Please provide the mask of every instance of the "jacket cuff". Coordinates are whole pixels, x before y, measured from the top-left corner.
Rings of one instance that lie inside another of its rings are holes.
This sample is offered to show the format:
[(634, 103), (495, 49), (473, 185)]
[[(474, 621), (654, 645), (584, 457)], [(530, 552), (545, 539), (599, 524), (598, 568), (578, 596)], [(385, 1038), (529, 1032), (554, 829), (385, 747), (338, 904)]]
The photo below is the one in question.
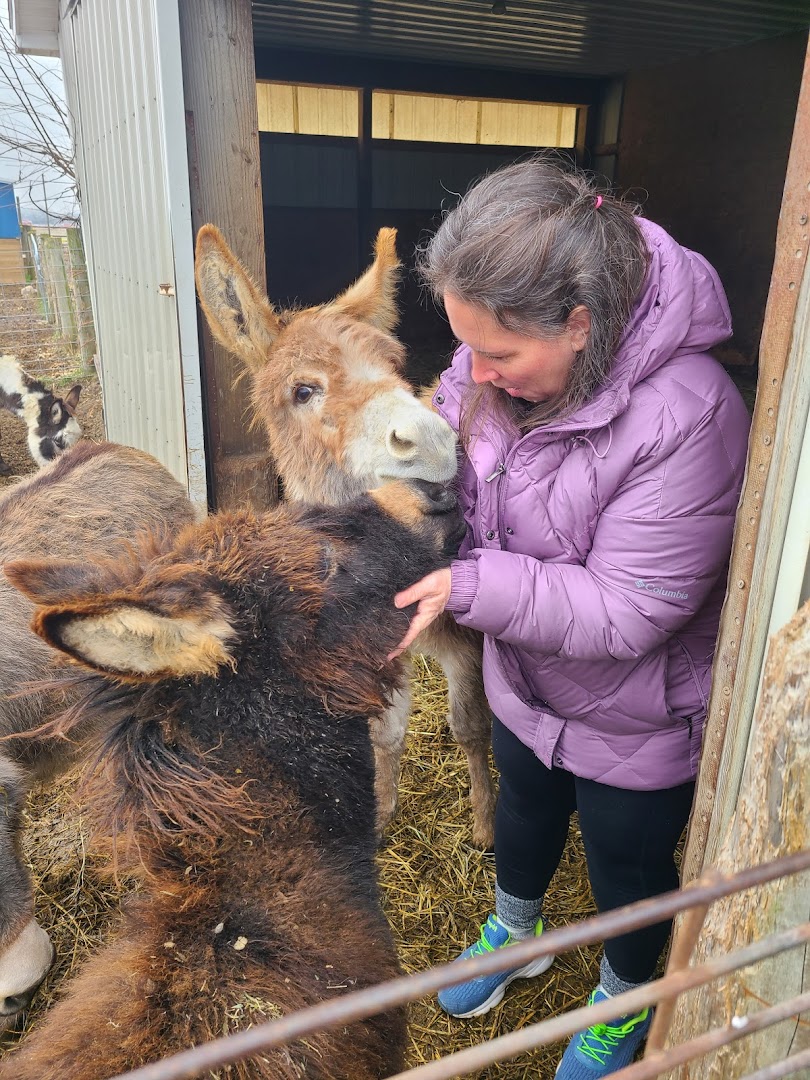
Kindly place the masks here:
[(445, 608), (455, 614), (468, 614), (477, 593), (479, 576), (477, 562), (474, 558), (461, 561), (457, 560), (451, 563), (451, 592)]

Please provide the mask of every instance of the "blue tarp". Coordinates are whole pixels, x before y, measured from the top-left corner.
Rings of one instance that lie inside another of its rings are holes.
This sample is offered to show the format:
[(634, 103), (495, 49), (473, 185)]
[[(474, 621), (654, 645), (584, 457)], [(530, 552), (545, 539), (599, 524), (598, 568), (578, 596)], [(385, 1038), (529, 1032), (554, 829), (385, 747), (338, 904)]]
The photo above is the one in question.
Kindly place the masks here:
[(13, 184), (0, 182), (0, 239), (20, 238), (20, 230), (14, 193)]

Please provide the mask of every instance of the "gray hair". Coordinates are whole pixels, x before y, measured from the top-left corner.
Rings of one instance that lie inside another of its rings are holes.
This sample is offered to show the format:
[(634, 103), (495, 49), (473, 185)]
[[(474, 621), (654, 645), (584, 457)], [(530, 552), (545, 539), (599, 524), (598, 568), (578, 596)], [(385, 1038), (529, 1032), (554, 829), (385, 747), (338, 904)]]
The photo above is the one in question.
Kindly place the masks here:
[[(538, 403), (514, 419), (519, 429), (526, 430), (571, 413), (590, 399), (609, 373), (615, 350), (645, 279), (649, 255), (635, 216), (637, 209), (599, 190), (594, 180), (580, 170), (565, 168), (546, 157), (538, 156), (485, 176), (471, 187), (454, 210), (449, 211), (434, 236), (417, 253), (417, 267), (437, 301), (448, 291), (464, 303), (483, 308), (505, 329), (547, 341), (561, 335), (572, 309), (582, 304), (590, 313), (590, 329), (585, 348), (578, 353), (565, 389), (552, 400)], [(488, 383), (474, 389), (465, 405), (462, 438), (468, 438), (473, 419), (482, 409), (503, 411), (511, 400)]]

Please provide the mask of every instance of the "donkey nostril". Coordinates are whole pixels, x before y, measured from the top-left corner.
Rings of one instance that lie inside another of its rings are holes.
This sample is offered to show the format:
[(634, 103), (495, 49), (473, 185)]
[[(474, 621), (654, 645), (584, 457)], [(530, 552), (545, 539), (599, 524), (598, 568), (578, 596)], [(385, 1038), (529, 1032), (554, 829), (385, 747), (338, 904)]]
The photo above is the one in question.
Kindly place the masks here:
[(415, 455), (417, 448), (416, 443), (411, 439), (395, 430), (392, 430), (388, 432), (387, 443), (389, 452), (394, 456), (400, 458), (410, 458)]
[(0, 1015), (7, 1016), (11, 1016), (27, 1008), (30, 1004), (35, 992), (35, 987), (23, 993), (9, 996), (3, 999), (0, 1003)]
[(427, 498), (430, 506), (430, 514), (448, 514), (458, 506), (458, 501), (454, 493), (444, 485), (435, 483), (421, 482), (419, 484)]

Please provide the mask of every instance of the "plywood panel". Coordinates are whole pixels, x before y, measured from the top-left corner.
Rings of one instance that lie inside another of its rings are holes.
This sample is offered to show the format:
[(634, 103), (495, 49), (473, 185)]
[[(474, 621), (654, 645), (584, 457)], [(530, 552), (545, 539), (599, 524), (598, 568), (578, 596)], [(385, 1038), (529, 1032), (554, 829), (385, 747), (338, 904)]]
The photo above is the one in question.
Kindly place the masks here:
[(354, 137), (358, 137), (359, 91), (351, 88), (321, 87), (296, 84), (261, 82), (257, 84), (258, 130), (267, 132)]
[(321, 88), (317, 87), (299, 86), (297, 90), (298, 106), (298, 133), (354, 137), (358, 136), (358, 91), (351, 89)]
[(0, 239), (0, 285), (11, 284), (25, 284), (21, 244), (19, 239), (10, 238), (8, 239)]
[(410, 141), (427, 141), (453, 144), (572, 147), (575, 141), (576, 107), (526, 102), (382, 92), (374, 91), (372, 133), (374, 138)]
[(522, 146), (574, 146), (576, 110), (571, 108), (530, 103), (484, 101), (482, 105), (480, 143)]

